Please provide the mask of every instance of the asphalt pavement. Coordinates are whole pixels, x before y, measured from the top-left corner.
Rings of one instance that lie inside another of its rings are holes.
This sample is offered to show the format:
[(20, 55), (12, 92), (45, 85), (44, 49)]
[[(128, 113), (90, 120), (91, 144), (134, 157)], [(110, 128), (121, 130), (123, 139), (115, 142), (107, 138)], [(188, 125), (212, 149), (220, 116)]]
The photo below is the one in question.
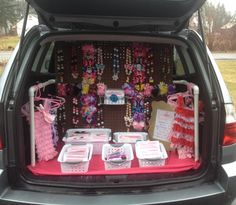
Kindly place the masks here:
[(217, 60), (236, 60), (236, 53), (213, 53), (213, 57)]

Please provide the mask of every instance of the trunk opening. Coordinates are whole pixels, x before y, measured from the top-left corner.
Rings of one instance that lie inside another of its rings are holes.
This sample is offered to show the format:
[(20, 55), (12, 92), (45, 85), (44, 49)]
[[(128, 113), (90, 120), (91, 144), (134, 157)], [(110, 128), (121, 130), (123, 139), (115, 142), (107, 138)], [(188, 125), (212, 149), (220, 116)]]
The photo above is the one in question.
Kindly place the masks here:
[[(56, 79), (56, 84), (49, 86), (43, 91), (42, 96), (57, 95), (66, 99), (64, 111), (57, 111), (57, 128), (59, 140), (57, 143), (56, 150), (59, 154), (64, 144), (62, 139), (65, 135), (67, 130), (73, 128), (83, 128), (87, 127), (88, 123), (85, 118), (81, 117), (74, 108), (73, 98), (76, 96), (79, 109), (82, 110), (81, 99), (82, 86), (81, 88), (82, 77), (84, 77), (82, 53), (82, 47), (85, 45), (92, 45), (97, 48), (102, 48), (103, 52), (103, 62), (106, 66), (103, 73), (101, 82), (105, 82), (108, 88), (117, 89), (121, 89), (122, 85), (126, 82), (128, 77), (133, 80), (133, 76), (128, 76), (124, 69), (124, 64), (127, 63), (127, 48), (132, 48), (131, 50), (136, 46), (145, 47), (152, 50), (153, 54), (154, 71), (150, 67), (149, 74), (145, 70), (146, 79), (153, 77), (154, 85), (159, 85), (162, 81), (168, 85), (172, 84), (174, 80), (185, 80), (199, 86), (200, 94), (200, 99), (203, 103), (208, 101), (208, 94), (203, 92), (205, 84), (203, 79), (196, 75), (199, 71), (200, 67), (192, 58), (189, 45), (179, 38), (154, 37), (114, 35), (73, 35), (59, 36), (50, 36), (42, 41), (38, 54), (43, 55), (37, 58), (29, 70), (26, 79), (22, 84), (22, 88), (18, 94), (17, 106), (19, 111), (17, 119), (19, 123), (17, 140), (18, 144), (18, 154), (17, 165), (26, 180), (30, 180), (34, 184), (49, 184), (57, 186), (70, 187), (79, 186), (83, 187), (118, 186), (139, 186), (159, 184), (165, 184), (183, 181), (193, 181), (198, 178), (202, 177), (210, 166), (209, 158), (210, 152), (208, 152), (210, 145), (209, 127), (212, 115), (211, 110), (206, 108), (207, 103), (204, 108), (205, 116), (204, 122), (199, 123), (199, 144), (200, 160), (195, 162), (194, 158), (180, 159), (176, 150), (171, 150), (168, 143), (162, 142), (167, 150), (168, 158), (165, 165), (160, 167), (148, 167), (140, 168), (135, 149), (133, 149), (134, 157), (131, 168), (114, 170), (105, 170), (101, 154), (97, 155), (93, 155), (89, 163), (88, 172), (82, 173), (62, 173), (60, 164), (57, 160), (58, 154), (52, 160), (39, 162), (36, 160), (36, 166), (30, 166), (30, 131), (28, 122), (19, 114), (22, 106), (28, 101), (28, 89), (37, 82), (44, 82), (50, 79)], [(104, 128), (108, 128), (115, 132), (126, 132), (127, 128), (124, 121), (124, 116), (127, 115), (127, 103), (120, 105), (103, 105), (103, 114)], [(167, 94), (161, 95), (160, 94), (155, 97), (151, 97), (150, 104), (154, 101), (167, 101)], [(116, 63), (113, 58), (116, 58), (114, 48), (119, 48), (119, 58), (120, 68), (112, 64)], [(68, 90), (63, 90), (68, 93), (61, 94), (57, 85), (68, 84), (69, 86)], [(176, 93), (186, 89), (182, 86), (176, 86)], [(96, 127), (101, 126), (101, 119), (96, 119)], [(64, 56), (58, 61), (58, 55), (62, 52)], [(79, 125), (72, 120), (78, 116)], [(148, 139), (154, 140), (152, 136), (148, 133)], [(111, 76), (116, 76), (120, 80), (114, 80)], [(63, 119), (63, 112), (66, 112), (66, 119)], [(96, 55), (95, 58), (97, 60), (102, 56)], [(135, 131), (132, 127), (129, 131)], [(60, 67), (63, 63), (64, 69)], [(131, 53), (133, 59), (134, 53)], [(144, 82), (152, 82), (148, 80)]]

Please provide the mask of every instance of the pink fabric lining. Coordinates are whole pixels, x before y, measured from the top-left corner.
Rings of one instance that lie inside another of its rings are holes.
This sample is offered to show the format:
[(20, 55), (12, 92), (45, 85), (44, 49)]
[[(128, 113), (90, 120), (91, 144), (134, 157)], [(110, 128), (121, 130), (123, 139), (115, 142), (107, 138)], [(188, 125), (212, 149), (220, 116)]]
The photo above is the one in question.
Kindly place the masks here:
[(173, 173), (185, 171), (199, 168), (201, 164), (200, 162), (195, 162), (194, 159), (186, 158), (188, 159), (180, 159), (178, 158), (178, 154), (175, 152), (169, 152), (169, 157), (167, 161), (165, 166), (159, 167), (151, 167), (139, 168), (138, 164), (138, 160), (135, 155), (134, 161), (133, 159), (132, 163), (132, 167), (130, 169), (114, 170), (105, 170), (104, 167), (104, 163), (102, 160), (100, 155), (96, 155), (92, 156), (90, 163), (88, 172), (84, 173), (72, 173), (74, 174), (68, 173), (62, 173), (60, 167), (60, 163), (56, 161), (58, 160), (56, 158), (47, 162), (43, 161), (37, 163), (35, 167), (33, 167), (29, 165), (28, 168), (33, 174), (38, 175), (108, 175), (131, 174), (137, 174), (160, 173)]

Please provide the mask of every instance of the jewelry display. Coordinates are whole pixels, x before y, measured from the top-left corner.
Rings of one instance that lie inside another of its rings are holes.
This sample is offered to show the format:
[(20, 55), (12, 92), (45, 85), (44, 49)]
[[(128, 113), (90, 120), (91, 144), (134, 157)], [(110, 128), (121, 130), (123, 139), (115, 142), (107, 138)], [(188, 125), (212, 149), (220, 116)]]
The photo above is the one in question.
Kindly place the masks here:
[[(95, 115), (97, 112), (97, 106), (96, 108), (97, 101), (95, 93), (93, 93), (93, 89), (92, 88), (94, 85), (96, 80), (97, 74), (97, 69), (95, 65), (95, 56), (96, 52), (94, 46), (92, 45), (87, 44), (82, 47), (83, 61), (83, 66), (82, 87), (82, 95), (80, 99), (81, 103), (81, 108), (80, 112), (82, 116), (88, 124), (88, 127), (94, 126), (96, 120)], [(98, 65), (100, 65), (103, 63), (101, 62), (98, 63), (102, 63)], [(101, 54), (101, 50), (100, 52), (99, 56)]]
[[(195, 142), (194, 128), (197, 122), (195, 112), (192, 108), (196, 107), (200, 109), (192, 96), (186, 96), (186, 91), (183, 86), (178, 84), (178, 80), (173, 82), (172, 70), (174, 66), (173, 59), (173, 47), (163, 41), (151, 42), (152, 38), (147, 39), (140, 43), (134, 43), (133, 40), (119, 42), (115, 36), (112, 40), (102, 42), (97, 40), (103, 36), (92, 36), (87, 35), (75, 40), (55, 42), (54, 61), (54, 68), (50, 68), (49, 72), (56, 75), (56, 85), (45, 89), (43, 95), (56, 94), (64, 99), (64, 104), (56, 110), (56, 127), (60, 141), (56, 145), (56, 133), (54, 145), (59, 151), (63, 143), (72, 145), (76, 143), (86, 147), (67, 148), (63, 156), (64, 160), (72, 171), (62, 175), (96, 176), (138, 174), (174, 173), (185, 170), (189, 170), (190, 165), (195, 168), (199, 165), (189, 159), (181, 162), (181, 158), (194, 158)], [(63, 166), (58, 166), (61, 161), (54, 159), (48, 166), (45, 173), (56, 170), (58, 176), (63, 174)], [(87, 174), (82, 171), (74, 171), (74, 167), (80, 168), (81, 163), (88, 167)], [(164, 153), (165, 147), (168, 148), (168, 161), (166, 156), (158, 157)], [(155, 144), (159, 140), (164, 140), (163, 147)], [(137, 153), (138, 149), (144, 159), (143, 164)], [(177, 99), (170, 99), (168, 95), (176, 95)], [(92, 40), (81, 41), (90, 36)], [(179, 96), (179, 91), (183, 91), (183, 97)], [(87, 159), (90, 155), (89, 161), (81, 161), (81, 159)], [(140, 141), (146, 142), (137, 147)], [(40, 98), (35, 107), (42, 102)], [(162, 165), (167, 167), (161, 168), (154, 168)], [(109, 128), (109, 134), (103, 133)], [(50, 120), (46, 114), (45, 120)], [(121, 169), (116, 172), (112, 169)], [(176, 107), (170, 107), (176, 103)], [(57, 171), (58, 167), (62, 170)], [(143, 39), (139, 37), (134, 39)], [(86, 148), (88, 144), (90, 148)]]
[[(97, 128), (104, 128), (104, 124), (116, 131), (126, 131), (130, 132), (137, 131), (147, 131), (151, 113), (151, 101), (156, 100), (164, 99), (167, 95), (175, 92), (174, 86), (172, 85), (169, 76), (171, 72), (172, 61), (172, 47), (163, 44), (158, 46), (147, 43), (135, 43), (125, 42), (113, 44), (112, 42), (101, 42), (96, 41), (88, 43), (80, 42), (72, 45), (71, 42), (58, 45), (55, 58), (55, 68), (57, 72), (57, 91), (58, 95), (65, 97), (67, 101), (72, 103), (65, 108), (64, 114), (58, 110), (58, 117), (65, 124), (62, 126), (68, 129), (72, 127)], [(114, 119), (118, 121), (117, 127), (111, 123)], [(66, 65), (68, 65), (69, 72), (65, 72)], [(113, 109), (115, 114), (107, 114), (107, 112), (113, 112)], [(117, 104), (117, 108), (110, 107)], [(64, 61), (69, 58), (69, 62)], [(71, 120), (64, 120), (67, 118)]]
[(112, 78), (115, 82), (116, 81), (119, 79), (120, 67), (120, 57), (119, 50), (118, 48), (114, 48), (113, 51), (113, 74)]

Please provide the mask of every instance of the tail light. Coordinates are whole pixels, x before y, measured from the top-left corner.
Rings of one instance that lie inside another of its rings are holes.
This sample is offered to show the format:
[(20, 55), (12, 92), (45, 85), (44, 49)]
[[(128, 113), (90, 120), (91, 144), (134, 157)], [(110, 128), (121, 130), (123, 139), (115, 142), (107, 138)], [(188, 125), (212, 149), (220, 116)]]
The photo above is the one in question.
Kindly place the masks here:
[(224, 133), (223, 145), (226, 146), (234, 144), (236, 144), (236, 115), (234, 106), (232, 104), (228, 104), (225, 106), (226, 114), (226, 121)]
[(3, 139), (0, 135), (0, 150), (2, 150), (4, 146), (3, 145)]

